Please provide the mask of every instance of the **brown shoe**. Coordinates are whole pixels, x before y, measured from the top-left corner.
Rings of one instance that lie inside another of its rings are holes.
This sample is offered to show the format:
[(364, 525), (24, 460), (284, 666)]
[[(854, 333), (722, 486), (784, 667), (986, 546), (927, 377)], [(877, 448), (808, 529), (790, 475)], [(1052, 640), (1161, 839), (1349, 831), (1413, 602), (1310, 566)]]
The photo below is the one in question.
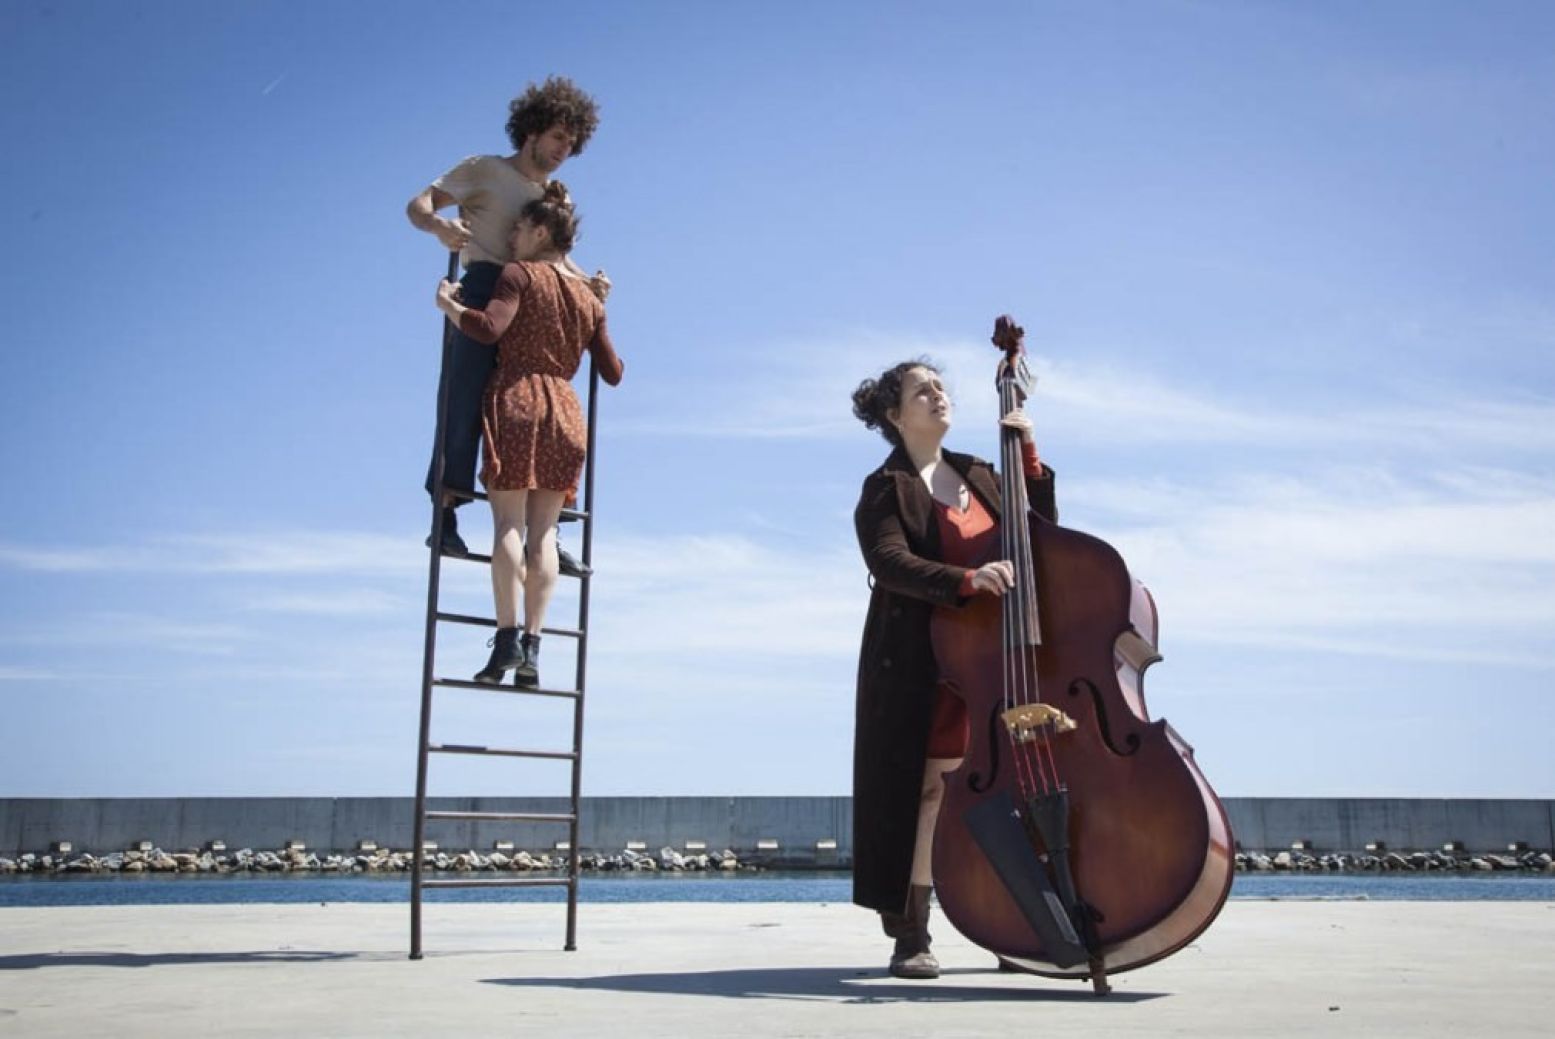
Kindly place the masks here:
[(931, 980), (940, 977), (940, 965), (930, 950), (932, 940), (928, 932), (929, 900), (932, 888), (928, 886), (912, 886), (906, 915), (882, 914), (882, 923), (890, 935), (894, 924), (899, 928), (893, 936), (896, 940), (889, 966), (889, 973), (895, 977), (913, 980)]

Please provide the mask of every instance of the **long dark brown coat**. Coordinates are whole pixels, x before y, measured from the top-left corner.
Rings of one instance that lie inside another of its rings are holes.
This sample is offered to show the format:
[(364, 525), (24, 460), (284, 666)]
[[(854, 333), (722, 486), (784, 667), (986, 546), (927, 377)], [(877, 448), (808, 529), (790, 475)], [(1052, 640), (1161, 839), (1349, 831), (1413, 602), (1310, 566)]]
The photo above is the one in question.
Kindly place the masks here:
[[(938, 562), (940, 543), (931, 494), (901, 447), (865, 480), (855, 515), (856, 535), (874, 583), (862, 641), (857, 683), (853, 804), (854, 902), (875, 910), (901, 912), (906, 904), (937, 676), (928, 627), (935, 606), (961, 606), (959, 590), (966, 569)], [(974, 456), (945, 451), (943, 456), (998, 522), (1001, 513), (998, 483), (992, 466)], [(1027, 479), (1029, 502), (1036, 513), (1051, 521), (1056, 520), (1051, 469)]]

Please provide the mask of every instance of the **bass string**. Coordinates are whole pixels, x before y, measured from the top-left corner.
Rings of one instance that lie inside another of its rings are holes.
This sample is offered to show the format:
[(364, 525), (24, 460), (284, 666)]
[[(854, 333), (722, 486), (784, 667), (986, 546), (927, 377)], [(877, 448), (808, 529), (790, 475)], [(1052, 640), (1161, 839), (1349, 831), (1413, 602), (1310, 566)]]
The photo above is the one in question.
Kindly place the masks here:
[[(1029, 506), (1026, 494), (1020, 434), (1005, 427), (1001, 431), (1001, 478), (1005, 507), (1000, 539), (1003, 557), (1016, 567), (1015, 590), (1006, 598), (1004, 638), (1006, 681), (1005, 708), (1028, 706), (1042, 701), (1029, 643), (1038, 616), (1029, 531), (1025, 519)], [(1017, 739), (1005, 729), (1023, 793), (1050, 792), (1058, 779), (1049, 747), (1046, 763), (1040, 745)], [(1006, 376), (1000, 383), (1001, 411), (1006, 416), (1018, 405), (1013, 379)]]

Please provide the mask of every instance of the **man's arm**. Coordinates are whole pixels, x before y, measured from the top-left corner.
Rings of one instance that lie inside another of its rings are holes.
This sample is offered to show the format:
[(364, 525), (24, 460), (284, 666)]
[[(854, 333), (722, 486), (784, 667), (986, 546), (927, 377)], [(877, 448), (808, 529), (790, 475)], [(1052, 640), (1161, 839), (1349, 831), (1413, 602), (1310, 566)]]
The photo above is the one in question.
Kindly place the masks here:
[(443, 245), (451, 251), (461, 251), (471, 238), (469, 226), (463, 218), (451, 220), (437, 215), (437, 211), (456, 204), (454, 197), (434, 186), (429, 186), (410, 201), (406, 208), (407, 216), (414, 227), (436, 236)]

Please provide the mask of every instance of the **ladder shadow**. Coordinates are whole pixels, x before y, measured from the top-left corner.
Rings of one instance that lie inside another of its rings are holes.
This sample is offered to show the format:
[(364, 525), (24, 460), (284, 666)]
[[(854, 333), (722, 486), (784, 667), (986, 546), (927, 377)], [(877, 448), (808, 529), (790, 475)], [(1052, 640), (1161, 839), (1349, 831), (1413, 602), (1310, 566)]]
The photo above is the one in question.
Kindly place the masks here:
[(1100, 999), (1085, 987), (1063, 988), (978, 984), (973, 979), (993, 972), (971, 968), (946, 970), (937, 982), (907, 982), (890, 978), (878, 970), (841, 967), (804, 967), (800, 968), (755, 968), (673, 973), (647, 973), (589, 977), (485, 978), (481, 983), (526, 988), (560, 988), (578, 990), (704, 996), (739, 999), (782, 999), (849, 1004), (968, 1002), (1138, 1002), (1164, 997), (1166, 992), (1114, 992)]

